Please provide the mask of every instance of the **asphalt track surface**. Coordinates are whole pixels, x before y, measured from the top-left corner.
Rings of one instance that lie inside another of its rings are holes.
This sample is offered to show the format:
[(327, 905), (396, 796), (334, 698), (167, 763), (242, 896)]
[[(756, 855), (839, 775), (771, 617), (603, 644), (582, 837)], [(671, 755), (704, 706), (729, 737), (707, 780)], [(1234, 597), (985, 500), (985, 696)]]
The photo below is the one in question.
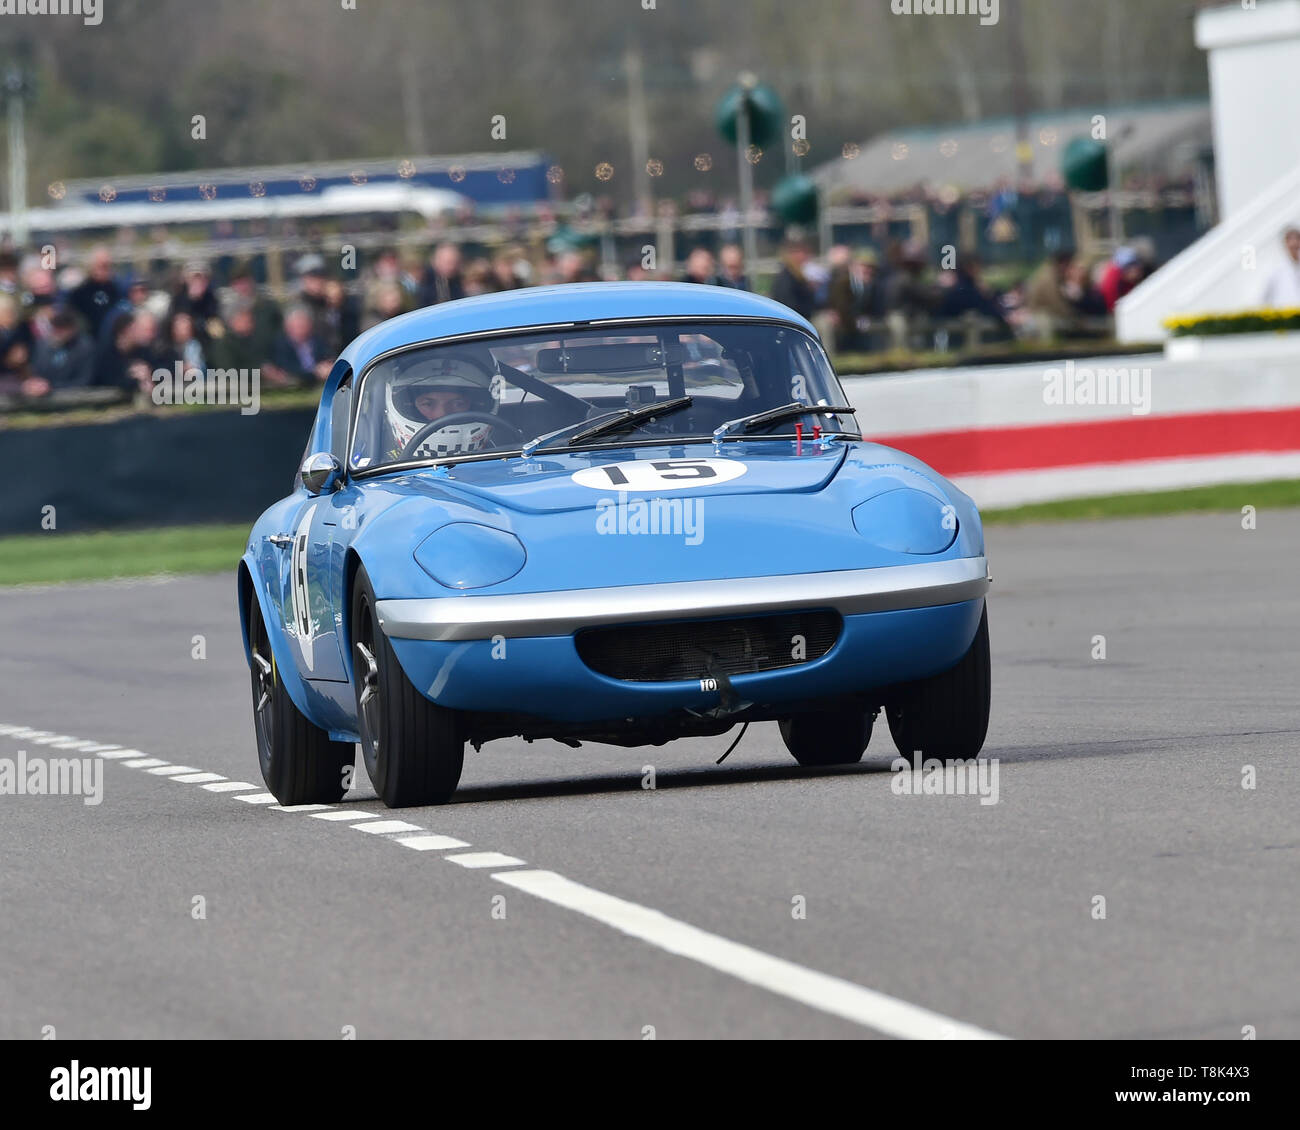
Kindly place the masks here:
[[(238, 800), (260, 790), (232, 582), (225, 577), (0, 591), (0, 723), (117, 746), (258, 788), (215, 791), (110, 760), (100, 806), (72, 797), (0, 796), (0, 1037), (38, 1038), (49, 1024), (61, 1038), (312, 1037), (517, 1037), (867, 1037), (905, 1034), (1104, 1037), (1238, 1038), (1248, 1024), (1263, 1038), (1300, 1037), (1295, 941), (1300, 929), (1298, 514), (1262, 511), (1249, 532), (1236, 514), (990, 529), (994, 717), (984, 755), (999, 759), (998, 803), (983, 806), (975, 796), (899, 796), (891, 787), (892, 742), (879, 724), (862, 766), (824, 771), (798, 769), (771, 724), (753, 727), (727, 763), (713, 765), (731, 736), (642, 750), (501, 741), (470, 753), (455, 804), (388, 813), (363, 776), (342, 809), (364, 815), (339, 822)], [(365, 824), (394, 817), (470, 847), (405, 850), (413, 831), (363, 834)], [(11, 735), (0, 737), (0, 757), (69, 755)], [(192, 659), (193, 636), (206, 637), (206, 659)], [(642, 788), (644, 765), (655, 766), (656, 789)], [(502, 852), (513, 862), (452, 858)], [(1256, 788), (1242, 788), (1244, 766), (1254, 766)], [(1100, 634), (1107, 658), (1091, 658)]]

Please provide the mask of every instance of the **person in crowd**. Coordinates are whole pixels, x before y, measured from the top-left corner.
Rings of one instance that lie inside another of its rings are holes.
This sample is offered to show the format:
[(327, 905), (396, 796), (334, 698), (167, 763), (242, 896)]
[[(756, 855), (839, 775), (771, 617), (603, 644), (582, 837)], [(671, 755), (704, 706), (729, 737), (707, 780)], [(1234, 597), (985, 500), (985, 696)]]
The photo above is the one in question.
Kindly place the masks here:
[(692, 249), (688, 254), (682, 281), (692, 283), (707, 285), (716, 285), (717, 281), (716, 263), (712, 254), (707, 248), (700, 246)]
[(255, 278), (249, 269), (244, 268), (236, 271), (231, 280), (231, 293), (234, 300), (246, 302), (252, 311), (254, 323), (254, 349), (264, 361), (269, 355), (283, 328), (283, 315), (279, 304), (270, 298), (259, 293)]
[(950, 284), (943, 290), (937, 315), (943, 319), (959, 318), (969, 314), (978, 315), (994, 324), (991, 336), (997, 339), (1010, 339), (1013, 335), (998, 297), (983, 279), (982, 265), (976, 257), (970, 254), (959, 255), (956, 265), (951, 273)]
[(118, 310), (106, 324), (103, 332), (107, 335), (97, 350), (93, 383), (99, 386), (123, 389), (133, 389), (136, 383), (130, 371), (136, 344), (136, 333), (135, 316), (129, 312)]
[(509, 291), (523, 287), (525, 283), (518, 272), (517, 265), (519, 258), (518, 254), (503, 253), (496, 256), (492, 263), (492, 271), (499, 291)]
[(1046, 259), (1030, 276), (1026, 283), (1024, 300), (1026, 308), (1035, 315), (1046, 320), (1047, 324), (1052, 327), (1069, 325), (1076, 318), (1076, 310), (1065, 291), (1067, 277), (1074, 258), (1073, 251), (1057, 251)]
[(816, 309), (814, 285), (807, 279), (806, 270), (811, 256), (807, 243), (801, 239), (790, 239), (783, 245), (781, 258), (782, 266), (772, 283), (771, 298), (787, 306), (805, 318), (811, 318)]
[(180, 361), (186, 370), (193, 369), (205, 371), (207, 367), (204, 345), (198, 337), (194, 320), (191, 315), (183, 311), (174, 311), (168, 319), (166, 336), (167, 346), (174, 359)]
[(51, 317), (49, 337), (38, 342), (32, 356), (32, 368), (37, 375), (45, 379), (53, 390), (88, 387), (92, 383), (95, 369), (95, 350), (92, 341), (81, 329), (77, 316), (71, 310), (59, 310)]
[(325, 284), (323, 295), (325, 302), (323, 309), (317, 315), (315, 324), (318, 333), (325, 343), (327, 350), (336, 357), (360, 332), (360, 314), (356, 299), (348, 293), (343, 282), (337, 279), (328, 279)]
[(21, 396), (36, 399), (49, 394), (50, 386), (48, 380), (36, 374), (31, 365), (30, 349), (24, 341), (18, 338), (9, 338), (0, 355), (0, 394)]
[(194, 336), (201, 342), (208, 341), (220, 318), (220, 309), (217, 296), (212, 286), (210, 269), (207, 263), (196, 260), (188, 263), (184, 267), (181, 285), (173, 295), (170, 309), (171, 315), (184, 314), (190, 318)]
[(210, 364), (215, 369), (231, 369), (251, 371), (260, 369), (269, 355), (261, 348), (253, 302), (246, 298), (236, 297), (229, 303), (222, 333), (210, 343)]
[(886, 309), (892, 314), (896, 313), (908, 321), (933, 315), (939, 307), (939, 296), (925, 279), (927, 263), (926, 249), (922, 243), (914, 240), (895, 248), (895, 264), (885, 285)]
[(1146, 269), (1139, 255), (1132, 247), (1125, 246), (1117, 249), (1112, 259), (1103, 272), (1099, 281), (1098, 288), (1106, 304), (1108, 312), (1114, 312), (1118, 300), (1134, 289), (1146, 275)]
[(297, 279), (297, 302), (307, 307), (313, 317), (318, 323), (324, 314), (327, 305), (326, 292), (327, 277), (325, 260), (319, 254), (309, 254), (300, 257), (296, 265)]
[(2, 250), (0, 254), (0, 295), (17, 295), (20, 289), (19, 270), (19, 257), (10, 250)]
[(1077, 317), (1087, 320), (1105, 319), (1108, 313), (1105, 299), (1093, 283), (1091, 267), (1087, 261), (1075, 257), (1071, 262), (1066, 272), (1063, 287), (1063, 293)]
[(869, 347), (868, 329), (884, 315), (884, 296), (878, 275), (878, 259), (873, 250), (864, 249), (853, 256), (850, 261), (832, 272), (829, 291), (829, 306), (834, 315), (835, 347), (840, 352), (863, 350)]
[(417, 297), (418, 305), (429, 306), (465, 297), (465, 292), (461, 269), (461, 253), (458, 246), (448, 241), (437, 245), (432, 254)]
[(367, 308), (361, 324), (362, 331), (389, 319), (406, 312), (406, 294), (401, 284), (395, 281), (388, 281), (373, 285), (368, 293)]
[(89, 331), (92, 340), (98, 336), (101, 326), (110, 312), (124, 297), (124, 291), (114, 277), (114, 265), (111, 253), (106, 246), (98, 245), (92, 249), (88, 259), (86, 278), (69, 293), (68, 304), (82, 319)]
[(464, 271), (463, 280), (465, 296), (471, 296), (497, 292), (498, 288), (495, 275), (490, 262), (486, 259), (478, 259), (471, 262)]
[(307, 384), (325, 380), (331, 370), (334, 359), (323, 340), (314, 331), (312, 315), (307, 307), (299, 305), (291, 308), (285, 315), (283, 330), (276, 340), (264, 372), (273, 383), (286, 384), (298, 383)]
[(1268, 308), (1280, 309), (1284, 308), (1291, 309), (1300, 308), (1300, 228), (1290, 227), (1284, 232), (1283, 239), (1285, 259), (1268, 277), (1262, 295), (1262, 305)]
[(555, 262), (556, 283), (578, 283), (599, 281), (589, 255), (577, 250), (565, 250), (558, 255)]
[(753, 288), (749, 277), (745, 274), (744, 253), (740, 246), (734, 243), (727, 243), (720, 249), (718, 257), (720, 269), (717, 281), (718, 285), (751, 292)]

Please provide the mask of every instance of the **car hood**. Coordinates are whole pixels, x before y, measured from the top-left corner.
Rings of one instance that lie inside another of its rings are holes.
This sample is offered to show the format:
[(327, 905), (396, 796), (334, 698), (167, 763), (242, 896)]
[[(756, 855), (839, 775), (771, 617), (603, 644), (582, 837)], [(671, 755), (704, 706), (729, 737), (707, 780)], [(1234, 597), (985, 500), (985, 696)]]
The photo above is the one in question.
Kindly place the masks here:
[(534, 455), (533, 459), (462, 463), (448, 468), (438, 485), (451, 485), (471, 496), (521, 514), (536, 514), (595, 509), (603, 499), (623, 494), (633, 497), (682, 497), (817, 492), (827, 485), (839, 470), (848, 451), (844, 444), (805, 444), (796, 456), (793, 444), (776, 441), (765, 443), (690, 444)]
[[(835, 439), (823, 442), (775, 440), (688, 444), (561, 453), (462, 464), (370, 480), (366, 490), (394, 495), (356, 539), (363, 558), (382, 598), (450, 593), (425, 576), (411, 558), (415, 547), (429, 537), (458, 538), (466, 522), (511, 532), (524, 546), (526, 561), (512, 577), (463, 595), (536, 591), (881, 567), (913, 560), (935, 560), (983, 553), (982, 534), (972, 502), (922, 463), (897, 451), (870, 443)], [(922, 558), (890, 546), (888, 507), (876, 528), (854, 518), (854, 508), (867, 500), (899, 490), (919, 491), (941, 506), (952, 503), (961, 524), (952, 546)], [(456, 557), (458, 543), (448, 543), (446, 556)], [(380, 555), (391, 568), (370, 561)], [(467, 540), (463, 552), (476, 552)]]

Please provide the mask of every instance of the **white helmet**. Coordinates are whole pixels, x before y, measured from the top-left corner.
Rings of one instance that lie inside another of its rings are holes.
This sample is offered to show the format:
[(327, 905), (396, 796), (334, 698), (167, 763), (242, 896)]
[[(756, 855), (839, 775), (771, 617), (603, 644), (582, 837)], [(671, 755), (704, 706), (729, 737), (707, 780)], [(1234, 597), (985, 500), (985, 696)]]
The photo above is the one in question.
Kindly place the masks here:
[[(461, 358), (425, 356), (408, 363), (387, 384), (385, 390), (387, 424), (394, 443), (393, 458), (397, 458), (416, 433), (433, 422), (416, 407), (416, 400), (421, 393), (432, 391), (459, 393), (465, 397), (474, 412), (494, 411), (489, 375), (477, 366)], [(409, 458), (433, 458), (474, 453), (486, 446), (491, 427), (486, 421), (474, 421), (431, 430)]]

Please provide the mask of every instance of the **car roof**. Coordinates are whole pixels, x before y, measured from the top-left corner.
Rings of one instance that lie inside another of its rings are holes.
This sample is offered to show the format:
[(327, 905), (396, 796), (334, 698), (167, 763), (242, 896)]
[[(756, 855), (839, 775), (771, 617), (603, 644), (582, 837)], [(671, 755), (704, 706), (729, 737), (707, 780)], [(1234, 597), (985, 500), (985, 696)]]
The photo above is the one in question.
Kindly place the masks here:
[(527, 327), (609, 319), (723, 317), (775, 319), (788, 322), (817, 337), (815, 327), (787, 306), (766, 298), (733, 288), (689, 283), (647, 282), (601, 282), (535, 287), (477, 296), (426, 307), (385, 321), (358, 336), (340, 355), (357, 373), (379, 356), (399, 347), (463, 334), (513, 330)]

